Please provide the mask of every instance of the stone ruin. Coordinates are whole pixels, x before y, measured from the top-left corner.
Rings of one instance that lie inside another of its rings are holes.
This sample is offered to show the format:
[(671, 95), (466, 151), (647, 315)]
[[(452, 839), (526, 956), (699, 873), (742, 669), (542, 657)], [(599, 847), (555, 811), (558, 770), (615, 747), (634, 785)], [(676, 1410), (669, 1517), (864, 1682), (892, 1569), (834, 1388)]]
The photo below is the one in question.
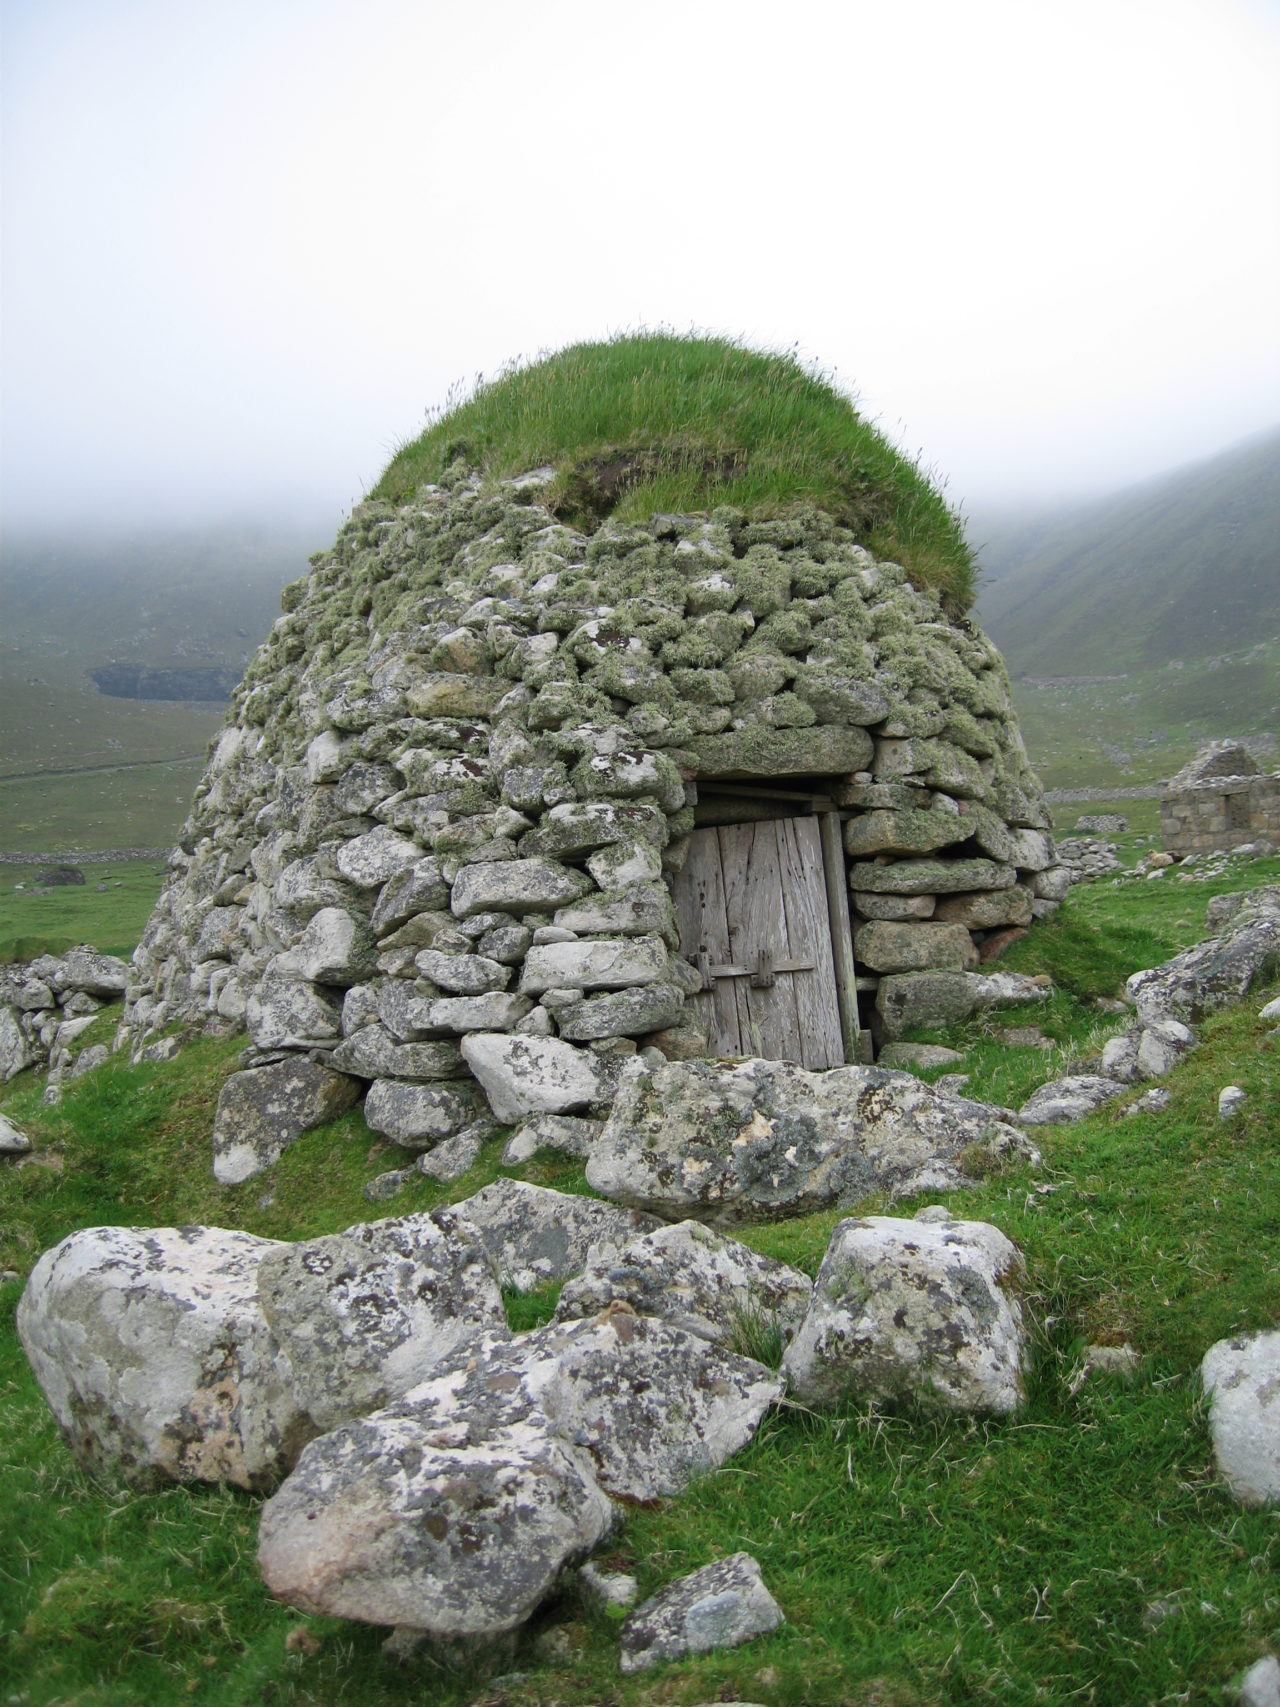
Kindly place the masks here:
[(1280, 773), (1263, 774), (1246, 746), (1236, 741), (1212, 742), (1166, 784), (1160, 803), (1161, 840), (1164, 850), (1176, 858), (1216, 851), (1228, 851), (1244, 843), (1262, 840), (1280, 843)]
[(136, 1050), (163, 1028), (248, 1029), (247, 1069), (303, 1059), (367, 1085), (368, 1124), (412, 1150), (426, 1150), (490, 1117), (555, 1116), (609, 1104), (627, 1062), (753, 1054), (822, 1069), (861, 1059), (911, 1026), (952, 1020), (1007, 996), (1010, 977), (975, 970), (1067, 893), (1041, 789), (1027, 762), (1000, 656), (983, 634), (817, 509), (756, 523), (730, 508), (576, 532), (541, 503), (551, 469), (495, 484), (460, 471), (403, 506), (364, 502), (283, 599), (284, 611), (237, 689), (135, 960), (124, 1022)]

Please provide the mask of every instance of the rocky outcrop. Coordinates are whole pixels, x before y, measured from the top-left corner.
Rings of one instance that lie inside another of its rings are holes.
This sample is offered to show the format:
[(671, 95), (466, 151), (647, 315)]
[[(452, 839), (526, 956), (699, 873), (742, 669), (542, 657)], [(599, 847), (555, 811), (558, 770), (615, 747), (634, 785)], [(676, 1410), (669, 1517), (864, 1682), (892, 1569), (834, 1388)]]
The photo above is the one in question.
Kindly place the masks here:
[[(615, 1087), (599, 1065), (611, 1048), (676, 1034), (698, 977), (680, 957), (667, 883), (684, 861), (702, 782), (820, 775), (843, 815), (854, 920), (867, 977), (889, 981), (947, 967), (956, 978), (1062, 895), (1046, 810), (1013, 722), (1006, 675), (990, 643), (819, 512), (752, 524), (732, 510), (575, 532), (537, 502), (545, 474), (490, 486), (463, 475), (400, 508), (363, 504), (301, 583), (235, 695), (135, 962), (126, 1020), (142, 1035), (172, 1022), (247, 1029), (259, 1050), (330, 1054), (335, 1068), (369, 1083), (373, 1125), (414, 1149), (450, 1142), (476, 1113), (430, 1081), (475, 1076), (499, 1118), (606, 1111)], [(462, 1045), (456, 1072), (417, 1053), (431, 1045)]]

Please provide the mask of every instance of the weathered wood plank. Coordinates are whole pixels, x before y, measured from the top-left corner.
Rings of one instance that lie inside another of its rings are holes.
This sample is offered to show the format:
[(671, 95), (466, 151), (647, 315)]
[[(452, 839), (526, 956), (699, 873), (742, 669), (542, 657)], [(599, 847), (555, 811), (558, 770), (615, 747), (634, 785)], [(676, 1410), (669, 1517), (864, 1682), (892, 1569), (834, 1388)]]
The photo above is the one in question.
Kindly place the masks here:
[[(779, 822), (752, 825), (724, 826), (719, 831), (730, 937), (734, 961), (753, 965), (761, 953), (770, 953), (776, 958), (791, 958), (778, 847)], [(764, 989), (753, 988), (749, 980), (735, 981), (740, 1033), (747, 1052), (767, 1058), (798, 1060), (801, 1041), (796, 1012), (794, 978), (788, 977)]]
[(810, 1068), (824, 1068), (844, 1064), (844, 1045), (840, 1027), (819, 823), (815, 817), (795, 818), (778, 825), (781, 890), (787, 915), (791, 953), (811, 955), (815, 962), (814, 971), (793, 976), (801, 1062)]
[(865, 1058), (857, 999), (856, 971), (840, 815), (831, 810), (821, 815), (822, 852), (839, 1017), (845, 1062), (856, 1063)]
[[(696, 964), (704, 955), (707, 964), (732, 963), (733, 957), (730, 944), (718, 832), (712, 828), (693, 832), (687, 861), (672, 891), (683, 954)], [(735, 1055), (745, 1053), (739, 1027), (737, 1003), (732, 984), (714, 982), (710, 990), (689, 998), (698, 1022), (706, 1032), (712, 1054)]]

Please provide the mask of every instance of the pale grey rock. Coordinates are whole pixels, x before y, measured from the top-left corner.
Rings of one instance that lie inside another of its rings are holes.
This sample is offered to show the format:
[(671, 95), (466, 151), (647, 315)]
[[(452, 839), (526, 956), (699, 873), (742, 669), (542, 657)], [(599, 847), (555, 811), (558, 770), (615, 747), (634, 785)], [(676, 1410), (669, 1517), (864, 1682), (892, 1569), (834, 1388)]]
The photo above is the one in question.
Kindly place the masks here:
[(907, 1191), (925, 1182), (959, 1185), (965, 1177), (960, 1158), (976, 1147), (988, 1156), (1036, 1157), (1034, 1147), (993, 1107), (937, 1093), (912, 1076), (872, 1067), (847, 1067), (814, 1074), (787, 1063), (751, 1059), (739, 1062), (673, 1062), (621, 1082), (605, 1129), (588, 1160), (587, 1177), (593, 1188), (618, 1202), (658, 1211), (668, 1218), (688, 1216), (723, 1224), (804, 1214), (855, 1200), (875, 1190)]
[(643, 841), (620, 841), (599, 849), (585, 861), (587, 869), (601, 890), (608, 891), (660, 880), (662, 873), (661, 851), (651, 843)]
[(1280, 1021), (1280, 997), (1277, 997), (1264, 1005), (1257, 1016), (1262, 1020), (1267, 1022)]
[(538, 1006), (518, 1020), (511, 1029), (514, 1033), (527, 1036), (548, 1037), (554, 1035), (555, 1027), (549, 1011), (543, 1006)]
[(1066, 898), (1072, 884), (1072, 874), (1066, 866), (1061, 865), (1034, 873), (1026, 884), (1035, 900), (1059, 902)]
[(443, 1429), (464, 1420), (473, 1440), (538, 1416), (562, 1440), (587, 1454), (598, 1482), (612, 1496), (637, 1500), (661, 1498), (681, 1493), (694, 1478), (718, 1467), (752, 1438), (765, 1411), (782, 1395), (782, 1379), (758, 1362), (732, 1354), (667, 1323), (638, 1316), (622, 1305), (594, 1319), (551, 1324), (529, 1333), (462, 1341), (425, 1381), (411, 1390), (398, 1407)]
[(432, 947), (415, 955), (416, 970), (443, 990), (453, 994), (472, 996), (505, 989), (511, 979), (511, 968), (479, 954), (461, 953), (444, 953)]
[(272, 887), (272, 898), (276, 906), (300, 920), (307, 920), (324, 907), (351, 907), (359, 892), (325, 874), (316, 855), (310, 855), (292, 861), (284, 866)]
[(1142, 1113), (1162, 1113), (1169, 1107), (1171, 1102), (1171, 1093), (1164, 1087), (1154, 1087), (1145, 1091), (1122, 1111), (1126, 1117)]
[(515, 924), (505, 924), (486, 931), (477, 942), (477, 952), (506, 966), (518, 964), (523, 960), (533, 940), (533, 933), (527, 926)]
[(331, 1052), (330, 1063), (335, 1070), (368, 1079), (389, 1078), (423, 1082), (461, 1077), (467, 1070), (458, 1044), (452, 1040), (398, 1043), (388, 1028), (377, 1022), (360, 1026)]
[(306, 981), (278, 972), (268, 971), (259, 981), (246, 1005), (245, 1022), (250, 1038), (257, 1047), (266, 1050), (333, 1046), (341, 1035), (341, 1008), (334, 994)]
[(621, 804), (599, 801), (583, 802), (567, 801), (556, 805), (546, 812), (535, 830), (526, 834), (521, 851), (557, 859), (576, 858), (615, 843), (647, 842), (661, 850), (671, 838), (667, 818), (660, 808), (637, 802)]
[(420, 1001), (414, 1005), (422, 1036), (463, 1035), (475, 1032), (508, 1031), (533, 1008), (533, 1002), (522, 994), (494, 991), (475, 997), (444, 997)]
[(478, 913), (500, 911), (521, 913), (550, 911), (575, 900), (591, 889), (590, 881), (581, 873), (547, 858), (527, 857), (464, 866), (459, 872), (452, 888), (451, 907), (456, 917), (463, 919)]
[(657, 933), (672, 947), (679, 942), (670, 892), (664, 883), (656, 880), (637, 883), (586, 897), (556, 912), (553, 919), (556, 925), (580, 935), (607, 934), (633, 936)]
[(256, 1287), (259, 1263), (280, 1245), (242, 1232), (195, 1226), (178, 1229), (108, 1227), (79, 1230), (39, 1258), (19, 1304), (16, 1325), (36, 1377), (73, 1457), (92, 1472), (146, 1487), (167, 1481), (228, 1483), (245, 1488), (267, 1487), (289, 1467), (311, 1430), (293, 1395), (293, 1373), (288, 1357), (266, 1323)]
[(525, 1120), (512, 1135), (503, 1152), (503, 1163), (509, 1165), (529, 1160), (542, 1148), (551, 1148), (579, 1157), (586, 1157), (603, 1128), (603, 1121), (562, 1114), (544, 1113)]
[(427, 856), (399, 869), (383, 884), (370, 921), (374, 933), (381, 938), (397, 931), (418, 915), (437, 911), (449, 907), (449, 887), (443, 878), (439, 861)]
[(240, 942), (240, 926), (243, 916), (241, 908), (215, 907), (205, 913), (193, 950), (193, 957), (197, 962), (219, 957), (229, 959), (237, 952)]
[(593, 1246), (620, 1247), (633, 1237), (658, 1227), (658, 1219), (593, 1198), (567, 1194), (515, 1180), (499, 1179), (452, 1208), (480, 1231), (505, 1285), (525, 1292), (584, 1271)]
[(526, 958), (520, 982), (520, 993), (532, 996), (554, 988), (601, 989), (616, 990), (661, 981), (667, 970), (668, 950), (661, 936), (653, 935), (617, 941), (568, 941), (534, 945)]
[(852, 898), (855, 911), (867, 920), (897, 921), (915, 919), (927, 920), (933, 917), (938, 903), (933, 895), (881, 895), (866, 891), (855, 891)]
[(1021, 828), (1012, 832), (1016, 844), (1010, 861), (1022, 871), (1037, 872), (1046, 870), (1053, 866), (1055, 858), (1053, 839), (1046, 831), (1029, 828)]
[(358, 1100), (360, 1087), (355, 1080), (303, 1057), (292, 1057), (231, 1075), (221, 1087), (214, 1118), (212, 1139), (214, 1176), (221, 1184), (236, 1184), (254, 1176), (277, 1162), (285, 1149), (305, 1133), (336, 1118)]
[(68, 1018), (90, 1016), (102, 1010), (102, 1002), (84, 992), (76, 992), (63, 998), (61, 1012)]
[(595, 1041), (615, 1036), (634, 1037), (667, 1030), (680, 1019), (684, 1003), (684, 993), (674, 984), (656, 983), (575, 1001), (558, 1010), (557, 1022), (561, 1038), (573, 1041)]
[(267, 1254), (258, 1270), (258, 1287), (265, 1316), (290, 1357), (297, 1400), (320, 1433), (387, 1405), (423, 1380), (443, 1357), (482, 1328), (504, 1330), (505, 1316), (494, 1264), (477, 1231), (449, 1209), (356, 1225), (339, 1234), (279, 1247)]
[(390, 1201), (400, 1194), (413, 1178), (416, 1171), (414, 1165), (402, 1168), (384, 1171), (367, 1181), (362, 1189), (362, 1194), (366, 1200), (372, 1203), (382, 1203)]
[(1221, 934), (1203, 941), (1159, 967), (1138, 972), (1128, 980), (1126, 988), (1144, 1025), (1171, 1018), (1193, 1025), (1207, 1013), (1245, 998), (1256, 983), (1280, 970), (1280, 884), (1247, 893), (1229, 915), (1220, 921)]
[(1030, 1125), (1068, 1123), (1088, 1116), (1112, 1098), (1123, 1093), (1126, 1087), (1123, 1083), (1097, 1074), (1066, 1075), (1041, 1085), (1018, 1112), (1019, 1121)]
[(538, 1415), (476, 1438), (462, 1417), (443, 1427), (402, 1405), (342, 1427), (312, 1443), (287, 1481), (262, 1510), (257, 1562), (271, 1594), (304, 1611), (425, 1632), (435, 1638), (484, 1637), (489, 1639), (521, 1625), (555, 1588), (565, 1570), (590, 1553), (614, 1528), (618, 1515), (580, 1450), (557, 1441)]
[(1133, 1083), (1144, 1075), (1139, 1068), (1138, 1054), (1141, 1031), (1131, 1029), (1107, 1040), (1103, 1048), (1100, 1059), (1101, 1072), (1104, 1077), (1127, 1084)]
[(130, 981), (130, 967), (124, 960), (100, 953), (87, 945), (80, 945), (69, 950), (59, 958), (49, 980), (57, 992), (83, 992), (95, 996), (109, 998), (123, 996)]
[(815, 1284), (809, 1313), (783, 1357), (789, 1387), (807, 1404), (832, 1404), (848, 1397), (894, 1399), (909, 1395), (949, 1410), (1009, 1414), (1023, 1402), (1027, 1345), (1016, 1287), (1024, 1266), (1018, 1249), (996, 1228), (986, 1223), (930, 1218), (909, 1220), (877, 1216), (841, 1221), (834, 1230)]
[(11, 1156), (25, 1154), (31, 1151), (32, 1147), (30, 1139), (4, 1115), (0, 1113), (0, 1156)]
[(414, 1083), (378, 1078), (370, 1087), (365, 1104), (365, 1119), (370, 1128), (406, 1149), (423, 1150), (453, 1136), (487, 1112), (480, 1087), (464, 1081), (447, 1083)]
[(889, 973), (934, 969), (963, 971), (977, 965), (978, 955), (968, 930), (963, 924), (913, 921), (874, 921), (860, 926), (855, 933), (855, 955), (858, 962), (871, 970)]
[(792, 1337), (809, 1306), (813, 1283), (801, 1272), (756, 1253), (738, 1241), (721, 1236), (695, 1221), (686, 1221), (644, 1233), (617, 1250), (594, 1252), (584, 1273), (568, 1281), (557, 1304), (555, 1320), (566, 1321), (593, 1316), (619, 1302), (629, 1305), (638, 1315), (659, 1318), (712, 1343), (740, 1350), (776, 1334), (780, 1346)]
[(877, 987), (876, 1004), (887, 1040), (899, 1040), (906, 1031), (920, 1027), (944, 1026), (965, 1020), (975, 1013), (1003, 1003), (1029, 1003), (1047, 1000), (1053, 992), (1050, 984), (1017, 974), (932, 971), (885, 975)]
[(1187, 1053), (1195, 1047), (1197, 1040), (1194, 1032), (1180, 1021), (1170, 1019), (1155, 1022), (1143, 1028), (1139, 1038), (1136, 1058), (1138, 1078), (1160, 1077), (1171, 1071)]
[(1218, 1116), (1220, 1120), (1230, 1120), (1238, 1114), (1248, 1099), (1246, 1091), (1241, 1087), (1234, 1085), (1227, 1085), (1220, 1091), (1218, 1099)]
[(781, 1609), (763, 1583), (758, 1563), (748, 1554), (740, 1551), (679, 1579), (649, 1599), (624, 1621), (620, 1635), (620, 1668), (626, 1675), (693, 1654), (734, 1647), (779, 1627), (785, 1620)]
[(950, 895), (938, 902), (934, 915), (936, 920), (958, 923), (971, 930), (980, 929), (984, 930), (1029, 924), (1032, 917), (1032, 895), (1028, 889), (1016, 883), (1012, 888), (968, 895)]
[(336, 856), (336, 865), (340, 876), (360, 889), (371, 889), (386, 883), (400, 871), (415, 864), (422, 859), (423, 851), (421, 847), (384, 825), (341, 843)]
[(511, 1123), (531, 1114), (555, 1114), (596, 1101), (604, 1089), (598, 1068), (589, 1055), (560, 1040), (499, 1033), (471, 1033), (462, 1039), (461, 1052), (484, 1090), (496, 1119)]
[(1280, 1661), (1272, 1654), (1267, 1654), (1250, 1666), (1241, 1679), (1235, 1695), (1240, 1707), (1280, 1707)]
[(638, 1598), (639, 1590), (637, 1578), (626, 1573), (606, 1571), (594, 1561), (588, 1560), (580, 1569), (577, 1576), (577, 1585), (582, 1598), (591, 1606), (600, 1610), (612, 1607), (631, 1607)]
[(347, 987), (365, 982), (375, 972), (377, 951), (371, 931), (364, 921), (337, 907), (322, 907), (312, 916), (289, 956), (300, 977), (309, 982), (330, 986)]
[(884, 1045), (877, 1057), (877, 1065), (886, 1069), (890, 1068), (908, 1071), (925, 1070), (962, 1061), (965, 1057), (962, 1052), (939, 1045), (897, 1042)]
[(110, 1059), (110, 1052), (104, 1044), (96, 1044), (86, 1048), (77, 1055), (67, 1070), (67, 1078), (77, 1079), (105, 1064)]
[(10, 1007), (0, 1006), (0, 1079), (6, 1082), (41, 1058), (41, 1051), (19, 1022), (17, 1014)]
[(899, 895), (942, 894), (1009, 889), (1014, 886), (1018, 875), (1012, 865), (988, 860), (903, 859), (888, 863), (857, 862), (851, 867), (850, 882), (855, 891)]
[(494, 1122), (483, 1120), (474, 1123), (419, 1157), (416, 1167), (420, 1173), (444, 1183), (450, 1183), (466, 1174), (476, 1164), (484, 1144), (497, 1135), (498, 1129)]
[(1280, 1330), (1222, 1339), (1208, 1350), (1201, 1364), (1201, 1380), (1209, 1401), (1209, 1421), (1217, 1468), (1234, 1498), (1248, 1507), (1267, 1506), (1280, 1502)]

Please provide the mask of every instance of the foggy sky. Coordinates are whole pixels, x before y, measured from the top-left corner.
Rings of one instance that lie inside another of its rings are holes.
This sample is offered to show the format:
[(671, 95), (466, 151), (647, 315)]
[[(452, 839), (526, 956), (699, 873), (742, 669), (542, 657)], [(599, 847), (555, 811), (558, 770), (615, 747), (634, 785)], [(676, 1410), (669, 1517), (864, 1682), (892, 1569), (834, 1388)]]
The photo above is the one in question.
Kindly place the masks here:
[(821, 362), (899, 442), (944, 476), (953, 502), (1054, 498), (1114, 488), (1214, 451), (1280, 417), (1280, 77), (1280, 7), (1266, 0), (796, 0), (783, 8), (726, 0), (624, 6), (593, 0), (218, 0), (6, 0), (4, 18), (4, 496), (10, 526), (211, 518), (255, 509), (340, 516), (451, 385), (515, 356), (644, 324), (727, 332)]

